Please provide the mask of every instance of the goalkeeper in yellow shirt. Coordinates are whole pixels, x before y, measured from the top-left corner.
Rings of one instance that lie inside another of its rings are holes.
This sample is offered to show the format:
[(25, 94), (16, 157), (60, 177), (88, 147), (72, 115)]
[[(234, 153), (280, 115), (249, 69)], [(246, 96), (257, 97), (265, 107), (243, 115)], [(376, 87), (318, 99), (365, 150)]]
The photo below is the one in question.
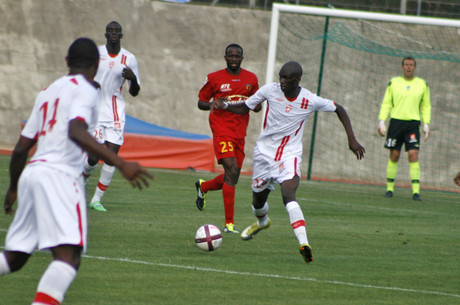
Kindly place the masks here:
[(429, 87), (423, 79), (413, 76), (416, 69), (416, 60), (412, 57), (405, 57), (402, 61), (402, 66), (403, 76), (400, 76), (392, 78), (386, 90), (381, 106), (378, 118), (379, 122), (378, 132), (383, 138), (386, 133), (386, 121), (389, 114), (390, 120), (388, 130), (384, 147), (390, 150), (390, 156), (387, 165), (387, 187), (384, 197), (393, 197), (394, 187), (394, 183), (397, 172), (397, 163), (400, 156), (402, 145), (405, 144), (405, 149), (408, 153), (410, 175), (412, 186), (413, 200), (421, 201), (420, 192), (420, 166), (418, 160), (418, 154), (420, 146), (420, 129), (421, 121), (423, 121), (424, 141), (428, 138), (430, 130), (431, 108)]

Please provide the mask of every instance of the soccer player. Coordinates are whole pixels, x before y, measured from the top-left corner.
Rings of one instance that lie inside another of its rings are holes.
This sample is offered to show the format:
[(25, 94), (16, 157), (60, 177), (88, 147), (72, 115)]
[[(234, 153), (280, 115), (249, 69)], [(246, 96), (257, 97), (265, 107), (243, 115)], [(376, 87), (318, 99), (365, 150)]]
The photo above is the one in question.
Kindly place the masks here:
[[(140, 90), (140, 84), (137, 61), (134, 55), (121, 47), (121, 40), (123, 36), (121, 25), (117, 21), (113, 21), (106, 25), (106, 45), (99, 46), (100, 59), (98, 71), (94, 80), (100, 85), (99, 100), (99, 116), (97, 125), (94, 136), (99, 142), (105, 144), (107, 148), (117, 154), (124, 141), (125, 115), (125, 102), (122, 93), (123, 84), (128, 80), (129, 86), (129, 92), (133, 97), (137, 96)], [(91, 200), (89, 207), (97, 211), (106, 211), (101, 202), (102, 198), (110, 183), (116, 168), (109, 162), (102, 165), (101, 174), (94, 195)], [(96, 156), (89, 155), (85, 162), (85, 167), (83, 173), (86, 185), (89, 177), (96, 168), (99, 160)]]
[(343, 125), (348, 139), (348, 146), (356, 156), (358, 160), (363, 158), (365, 150), (356, 139), (346, 110), (340, 105), (331, 100), (320, 97), (299, 86), (302, 74), (302, 68), (299, 63), (292, 61), (283, 65), (279, 73), (280, 83), (273, 83), (262, 86), (256, 93), (241, 104), (231, 104), (221, 99), (217, 100), (213, 105), (213, 109), (223, 109), (237, 113), (244, 113), (254, 108), (266, 99), (267, 103), (266, 111), (263, 123), (263, 129), (259, 136), (254, 150), (252, 186), (253, 193), (252, 208), (257, 221), (245, 229), (241, 234), (242, 240), (250, 240), (260, 231), (270, 227), (271, 221), (268, 216), (269, 206), (267, 200), (276, 183), (281, 185), (282, 198), (294, 232), (300, 247), (300, 252), (306, 263), (313, 261), (312, 250), (308, 240), (304, 215), (296, 199), (296, 192), (301, 177), (300, 168), (303, 148), (302, 143), (302, 138), (307, 118), (316, 111), (335, 112)]
[(424, 141), (426, 141), (430, 132), (431, 108), (429, 87), (423, 79), (414, 76), (416, 68), (416, 60), (412, 57), (405, 57), (402, 61), (402, 66), (403, 76), (396, 77), (392, 78), (387, 88), (383, 99), (378, 117), (379, 121), (378, 133), (384, 138), (386, 130), (385, 122), (390, 113), (390, 121), (387, 135), (384, 147), (390, 150), (390, 153), (386, 171), (387, 177), (387, 184), (384, 196), (389, 198), (393, 197), (394, 187), (394, 183), (397, 172), (397, 164), (400, 157), (402, 145), (405, 144), (405, 149), (408, 153), (409, 168), (412, 186), (412, 198), (417, 201), (421, 201), (420, 190), (420, 166), (418, 160), (418, 155), (420, 147), (420, 131), (421, 117), (423, 120), (423, 130), (425, 134)]
[[(9, 167), (10, 173), (10, 183), (4, 202), (4, 209), (7, 214), (13, 214), (13, 203), (18, 199), (17, 211), (6, 235), (5, 250), (0, 255), (0, 277), (21, 269), (36, 249), (50, 249), (53, 259), (40, 279), (33, 304), (61, 304), (65, 294), (75, 277), (81, 261), (81, 255), (87, 245), (87, 218), (85, 194), (81, 176), (81, 170), (86, 151), (115, 165), (128, 180), (136, 187), (142, 188), (142, 184), (148, 185), (146, 178), (152, 176), (136, 163), (128, 163), (98, 143), (89, 133), (97, 121), (97, 91), (92, 82), (97, 70), (99, 56), (96, 44), (91, 39), (81, 38), (73, 42), (66, 58), (69, 69), (69, 74), (58, 79), (38, 94), (31, 114), (14, 149)], [(37, 148), (27, 165), (28, 153), (36, 142)]]
[[(223, 165), (224, 173), (208, 181), (200, 179), (195, 183), (197, 191), (196, 205), (200, 211), (206, 208), (207, 191), (222, 190), (225, 216), (225, 224), (222, 232), (229, 233), (241, 233), (235, 227), (234, 214), (235, 188), (238, 180), (245, 155), (244, 151), (246, 131), (249, 120), (249, 113), (235, 114), (222, 109), (209, 112), (209, 122), (213, 135), (214, 151), (219, 164)], [(258, 90), (258, 80), (255, 74), (241, 68), (241, 64), (243, 60), (243, 48), (237, 44), (231, 44), (226, 47), (224, 57), (228, 67), (208, 75), (204, 85), (199, 92), (198, 109), (210, 111), (213, 101), (219, 98), (224, 98), (231, 104), (243, 104), (246, 99)], [(255, 111), (260, 111), (260, 105)]]

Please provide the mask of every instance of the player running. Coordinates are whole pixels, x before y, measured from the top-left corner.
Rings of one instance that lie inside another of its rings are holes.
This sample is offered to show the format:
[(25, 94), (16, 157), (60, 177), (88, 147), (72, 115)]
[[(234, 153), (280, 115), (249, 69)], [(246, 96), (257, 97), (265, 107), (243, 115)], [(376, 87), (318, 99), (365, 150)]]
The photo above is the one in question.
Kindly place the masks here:
[(254, 215), (258, 218), (256, 222), (246, 228), (241, 234), (242, 240), (250, 240), (259, 232), (270, 227), (271, 221), (268, 216), (269, 206), (267, 200), (276, 183), (281, 185), (282, 198), (295, 235), (299, 243), (300, 252), (306, 263), (313, 261), (312, 250), (308, 240), (304, 215), (296, 199), (296, 192), (301, 177), (300, 166), (302, 159), (302, 138), (307, 118), (316, 111), (335, 112), (343, 125), (347, 135), (349, 147), (359, 160), (363, 158), (365, 150), (356, 139), (346, 110), (340, 105), (331, 100), (320, 97), (299, 86), (302, 74), (302, 68), (299, 63), (291, 61), (283, 65), (279, 73), (280, 83), (273, 83), (265, 85), (243, 103), (239, 104), (232, 104), (220, 99), (214, 103), (213, 109), (223, 109), (237, 113), (244, 113), (254, 108), (262, 102), (267, 101), (267, 109), (263, 123), (263, 129), (258, 138), (254, 151), (252, 184), (253, 196), (252, 206)]
[[(234, 219), (235, 189), (238, 180), (245, 155), (244, 151), (246, 131), (249, 120), (249, 113), (235, 114), (222, 109), (209, 112), (209, 122), (213, 135), (214, 151), (219, 164), (223, 165), (224, 173), (208, 181), (200, 179), (195, 183), (197, 191), (196, 205), (199, 210), (203, 210), (206, 206), (207, 191), (222, 190), (225, 215), (225, 224), (222, 232), (229, 233), (241, 233), (235, 228)], [(240, 67), (243, 59), (243, 48), (236, 44), (231, 44), (226, 47), (224, 57), (228, 67), (208, 75), (204, 85), (199, 92), (198, 108), (202, 110), (210, 110), (214, 101), (219, 98), (223, 98), (231, 104), (243, 104), (246, 99), (257, 91), (259, 87), (256, 75)], [(260, 111), (260, 106), (253, 110)]]

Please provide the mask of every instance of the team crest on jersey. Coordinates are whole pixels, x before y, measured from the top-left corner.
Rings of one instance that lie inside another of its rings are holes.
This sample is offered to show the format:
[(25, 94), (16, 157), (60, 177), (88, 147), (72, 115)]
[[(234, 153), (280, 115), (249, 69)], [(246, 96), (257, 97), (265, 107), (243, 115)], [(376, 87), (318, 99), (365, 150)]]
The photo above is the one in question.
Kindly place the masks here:
[(284, 169), (284, 162), (282, 162), (279, 166), (279, 172), (281, 173)]
[(251, 91), (251, 90), (253, 86), (250, 84), (246, 84), (246, 89), (247, 91)]
[(109, 63), (109, 67), (112, 68), (114, 67), (115, 63), (116, 62), (112, 61)]
[(293, 108), (291, 104), (290, 104), (286, 106), (286, 110), (284, 111), (289, 112), (293, 109), (291, 108)]

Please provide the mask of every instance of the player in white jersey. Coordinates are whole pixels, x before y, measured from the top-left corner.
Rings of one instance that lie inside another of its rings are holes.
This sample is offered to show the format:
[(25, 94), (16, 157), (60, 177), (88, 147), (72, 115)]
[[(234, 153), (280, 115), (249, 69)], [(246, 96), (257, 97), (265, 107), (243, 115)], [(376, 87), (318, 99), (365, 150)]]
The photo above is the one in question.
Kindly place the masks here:
[[(95, 129), (94, 136), (99, 142), (105, 144), (107, 148), (117, 154), (124, 141), (125, 115), (125, 102), (123, 97), (122, 90), (125, 80), (128, 80), (129, 86), (129, 92), (133, 97), (137, 96), (140, 90), (140, 82), (136, 57), (131, 53), (121, 47), (120, 41), (123, 36), (121, 25), (115, 21), (111, 21), (106, 27), (106, 31), (105, 36), (107, 41), (105, 45), (99, 47), (100, 58), (98, 71), (95, 77), (95, 81), (100, 85), (99, 100), (99, 114), (98, 123)], [(107, 211), (100, 202), (111, 181), (115, 170), (113, 164), (105, 163), (101, 170), (101, 175), (99, 180), (93, 198), (90, 202), (90, 208), (100, 211)], [(98, 158), (94, 156), (89, 155), (85, 163), (85, 167), (83, 174), (86, 184), (90, 176), (97, 166)]]
[[(58, 79), (38, 94), (31, 114), (14, 149), (10, 163), (10, 183), (4, 202), (4, 209), (7, 214), (13, 214), (13, 203), (18, 199), (17, 211), (6, 235), (5, 250), (0, 253), (0, 277), (22, 268), (36, 249), (50, 249), (54, 258), (40, 279), (33, 304), (59, 304), (63, 301), (65, 293), (75, 277), (81, 261), (81, 255), (87, 247), (87, 224), (86, 199), (81, 176), (82, 165), (87, 151), (117, 166), (125, 177), (136, 186), (141, 188), (143, 183), (148, 186), (145, 178), (152, 176), (136, 163), (128, 163), (98, 143), (90, 134), (97, 121), (97, 91), (92, 82), (98, 66), (98, 52), (96, 44), (91, 39), (79, 38), (71, 45), (66, 58), (69, 69), (69, 74)], [(26, 166), (29, 151), (37, 143), (37, 149)]]
[(300, 246), (300, 252), (306, 263), (313, 261), (311, 248), (308, 241), (304, 215), (296, 199), (296, 191), (299, 185), (301, 175), (300, 170), (303, 149), (301, 140), (305, 126), (305, 122), (309, 115), (316, 111), (335, 112), (342, 123), (347, 134), (349, 147), (356, 156), (358, 160), (363, 158), (365, 150), (355, 138), (347, 112), (342, 106), (332, 101), (318, 96), (299, 86), (302, 74), (302, 68), (298, 62), (287, 62), (279, 72), (280, 84), (273, 83), (263, 86), (243, 104), (235, 105), (228, 103), (221, 99), (215, 102), (214, 109), (224, 109), (237, 113), (247, 112), (266, 100), (267, 102), (262, 132), (258, 138), (254, 151), (252, 184), (253, 196), (252, 206), (254, 214), (258, 220), (253, 224), (245, 229), (241, 234), (242, 240), (250, 240), (261, 230), (266, 229), (272, 224), (268, 214), (269, 207), (267, 201), (269, 194), (274, 188), (275, 183), (280, 183), (283, 202), (288, 213), (291, 224)]

